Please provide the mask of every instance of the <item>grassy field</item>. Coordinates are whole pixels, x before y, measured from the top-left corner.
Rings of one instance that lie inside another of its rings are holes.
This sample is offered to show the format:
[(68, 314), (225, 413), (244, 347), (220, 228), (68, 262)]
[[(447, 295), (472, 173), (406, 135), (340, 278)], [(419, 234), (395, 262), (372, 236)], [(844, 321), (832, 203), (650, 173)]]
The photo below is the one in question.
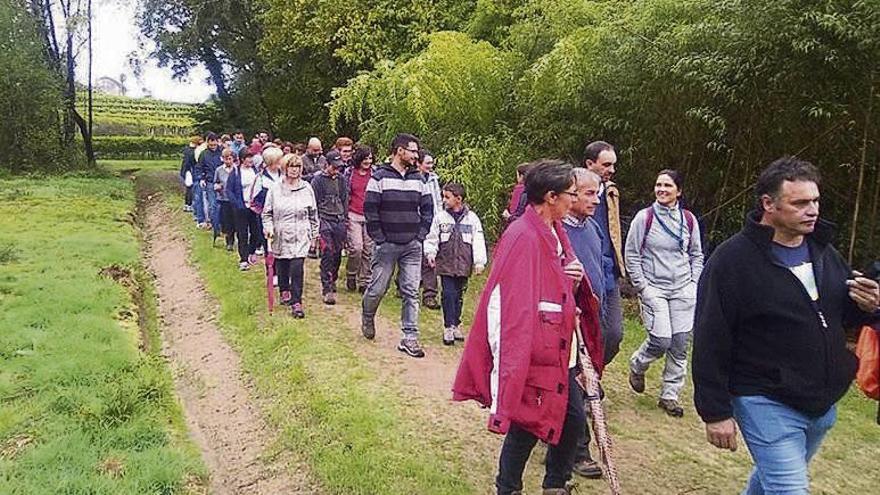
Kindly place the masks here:
[(202, 493), (206, 474), (196, 451), (187, 439), (167, 368), (158, 354), (154, 300), (147, 275), (140, 269), (138, 235), (133, 223), (134, 198), (130, 181), (116, 178), (50, 178), (0, 181), (0, 439), (0, 492), (7, 494), (127, 494)]
[[(333, 493), (412, 493), (440, 494), (491, 493), (499, 438), (484, 431), (484, 413), (466, 414), (469, 406), (417, 399), (418, 392), (407, 388), (412, 383), (380, 357), (365, 360), (362, 348), (372, 346), (357, 337), (358, 297), (341, 291), (341, 307), (327, 308), (318, 303), (319, 289), (314, 263), (307, 264), (306, 289), (307, 320), (295, 321), (284, 315), (266, 316), (262, 273), (258, 270), (243, 274), (237, 271), (233, 254), (211, 247), (210, 236), (196, 230), (187, 214), (176, 214), (192, 242), (193, 260), (199, 267), (209, 290), (220, 302), (219, 319), (228, 338), (242, 354), (245, 368), (254, 377), (260, 393), (271, 402), (270, 418), (282, 432), (278, 447), (294, 450), (309, 461), (324, 486)], [(682, 493), (727, 494), (741, 491), (751, 465), (745, 445), (734, 455), (707, 445), (703, 428), (692, 407), (692, 388), (689, 382), (682, 396), (687, 415), (681, 420), (667, 417), (655, 407), (662, 366), (654, 366), (648, 374), (648, 392), (641, 396), (631, 392), (626, 382), (626, 361), (645, 335), (628, 301), (626, 333), (620, 356), (607, 371), (604, 382), (608, 396), (605, 402), (616, 444), (616, 451), (625, 493)], [(876, 405), (853, 390), (839, 403), (839, 421), (812, 465), (813, 494), (870, 493), (876, 488), (876, 460), (880, 455), (880, 427), (873, 424)], [(455, 361), (461, 348), (440, 346), (440, 312), (422, 310), (421, 331), (428, 352)], [(175, 208), (181, 203), (174, 184), (150, 174), (141, 176), (163, 189), (169, 206)], [(473, 279), (465, 303), (465, 319), (469, 319), (484, 279)], [(526, 474), (527, 490), (537, 491), (542, 469), (534, 457)], [(396, 322), (400, 301), (389, 295), (383, 302), (381, 314)], [(580, 480), (579, 493), (607, 493), (603, 482)]]

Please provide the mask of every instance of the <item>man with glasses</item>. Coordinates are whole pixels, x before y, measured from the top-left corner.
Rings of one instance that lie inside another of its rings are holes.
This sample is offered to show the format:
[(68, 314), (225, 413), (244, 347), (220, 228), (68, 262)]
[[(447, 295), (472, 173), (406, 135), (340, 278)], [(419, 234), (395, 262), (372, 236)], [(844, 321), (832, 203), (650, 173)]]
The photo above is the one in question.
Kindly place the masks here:
[(419, 139), (409, 134), (398, 134), (392, 141), (390, 148), (391, 160), (380, 167), (374, 172), (367, 186), (364, 204), (364, 213), (368, 233), (375, 243), (371, 264), (372, 275), (363, 297), (362, 332), (365, 338), (372, 340), (375, 336), (375, 315), (388, 286), (396, 264), (399, 272), (398, 279), (403, 300), (401, 315), (402, 338), (397, 349), (412, 357), (420, 358), (425, 356), (419, 341), (418, 321), (419, 313), (418, 291), (421, 279), (422, 243), (428, 234), (433, 218), (433, 202), (420, 173), (415, 167), (419, 151)]

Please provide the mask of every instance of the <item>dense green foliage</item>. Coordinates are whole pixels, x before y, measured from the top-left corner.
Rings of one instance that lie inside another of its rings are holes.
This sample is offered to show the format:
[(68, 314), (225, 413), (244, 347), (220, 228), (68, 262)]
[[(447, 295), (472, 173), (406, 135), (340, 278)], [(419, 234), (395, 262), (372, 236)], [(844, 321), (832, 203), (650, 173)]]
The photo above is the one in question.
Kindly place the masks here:
[(182, 149), (187, 145), (188, 139), (184, 137), (121, 136), (95, 136), (94, 141), (96, 155), (101, 159), (149, 159), (178, 158), (181, 154)]
[[(7, 494), (156, 494), (183, 493), (186, 487), (194, 492), (206, 481), (197, 450), (189, 443), (164, 359), (160, 355), (154, 297), (140, 262), (137, 234), (129, 221), (135, 204), (131, 184), (126, 178), (43, 178), (0, 181), (0, 402), (0, 492)], [(144, 327), (139, 329), (139, 305), (142, 312)]]
[[(193, 117), (196, 105), (163, 101), (149, 98), (135, 98), (95, 92), (93, 98), (94, 136), (176, 136), (181, 137), (190, 135), (194, 130), (196, 123)], [(87, 112), (87, 94), (82, 90), (77, 97), (77, 107), (84, 116)]]
[(36, 24), (18, 0), (0, 0), (0, 115), (3, 119), (3, 131), (0, 135), (0, 171), (25, 172), (46, 168), (71, 167), (75, 160), (62, 160), (62, 150), (59, 131), (59, 111), (61, 107), (61, 83), (45, 62)]
[[(202, 37), (232, 68), (224, 81), (244, 125), (260, 123), (283, 135), (299, 139), (308, 133), (347, 133), (382, 146), (395, 131), (414, 131), (439, 155), (440, 173), (489, 188), (471, 194), (474, 205), (486, 218), (499, 213), (504, 197), (493, 193), (510, 186), (517, 160), (557, 155), (579, 163), (583, 146), (593, 139), (607, 139), (620, 149), (618, 180), (623, 186), (627, 214), (649, 201), (655, 172), (664, 167), (680, 168), (690, 178), (686, 192), (689, 205), (703, 217), (713, 243), (735, 231), (753, 200), (748, 189), (760, 168), (781, 155), (794, 154), (818, 164), (824, 173), (824, 214), (841, 225), (840, 246), (847, 252), (852, 244), (857, 261), (867, 259), (880, 232), (880, 150), (877, 146), (877, 65), (880, 60), (880, 0), (831, 0), (826, 2), (735, 0), (514, 0), (371, 2), (253, 0), (212, 0), (220, 14), (228, 4), (245, 5), (255, 16), (249, 25), (248, 50), (240, 50), (242, 39), (209, 39), (208, 34), (235, 30), (237, 25), (219, 15), (200, 28)], [(171, 48), (185, 44), (180, 31), (155, 29), (144, 32), (159, 42), (160, 51), (175, 61)], [(147, 13), (155, 12), (160, 0), (144, 0)], [(476, 161), (466, 167), (455, 161), (465, 157)], [(487, 174), (501, 182), (485, 184)], [(490, 148), (469, 148), (467, 142)]]

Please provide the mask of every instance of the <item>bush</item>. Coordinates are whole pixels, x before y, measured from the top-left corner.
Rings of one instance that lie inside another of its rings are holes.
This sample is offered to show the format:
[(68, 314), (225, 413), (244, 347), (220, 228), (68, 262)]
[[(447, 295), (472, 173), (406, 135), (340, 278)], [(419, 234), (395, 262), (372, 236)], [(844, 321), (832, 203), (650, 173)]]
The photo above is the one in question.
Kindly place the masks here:
[(95, 136), (94, 145), (96, 156), (101, 159), (152, 159), (175, 158), (180, 156), (182, 148), (187, 145), (188, 139), (184, 137), (156, 137), (134, 136)]

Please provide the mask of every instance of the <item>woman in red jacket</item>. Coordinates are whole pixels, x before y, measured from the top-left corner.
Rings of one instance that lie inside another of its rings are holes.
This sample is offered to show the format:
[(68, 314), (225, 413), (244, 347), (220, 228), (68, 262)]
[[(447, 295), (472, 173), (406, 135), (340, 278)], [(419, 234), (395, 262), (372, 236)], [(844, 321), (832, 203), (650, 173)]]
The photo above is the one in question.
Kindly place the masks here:
[(480, 300), (453, 387), (454, 400), (475, 400), (490, 409), (489, 430), (506, 435), (500, 457), (496, 488), (499, 495), (521, 493), (523, 470), (533, 447), (539, 439), (549, 444), (543, 488), (545, 495), (567, 495), (577, 439), (586, 421), (582, 392), (575, 382), (577, 354), (573, 339), (583, 342), (582, 336), (575, 336), (576, 305), (573, 287), (583, 279), (583, 268), (574, 255), (561, 222), (577, 198), (572, 166), (559, 161), (542, 160), (526, 175), (525, 190), (529, 204), (524, 214), (507, 229), (496, 247), (492, 269)]

